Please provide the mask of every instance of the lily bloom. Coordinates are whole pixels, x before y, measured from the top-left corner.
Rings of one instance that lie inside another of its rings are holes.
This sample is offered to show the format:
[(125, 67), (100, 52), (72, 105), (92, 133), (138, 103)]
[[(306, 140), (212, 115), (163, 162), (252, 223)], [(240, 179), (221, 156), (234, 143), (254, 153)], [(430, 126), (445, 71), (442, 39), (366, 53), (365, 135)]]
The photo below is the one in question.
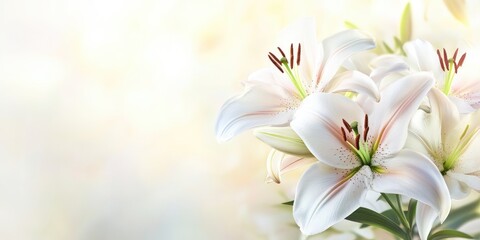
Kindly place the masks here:
[(409, 121), (434, 83), (432, 75), (425, 73), (416, 73), (394, 82), (384, 88), (380, 102), (366, 108), (346, 97), (338, 94), (314, 94), (305, 99), (297, 111), (291, 124), (292, 129), (299, 135), (313, 155), (319, 160), (302, 175), (297, 187), (293, 212), (295, 220), (304, 234), (310, 235), (322, 232), (351, 214), (364, 202), (367, 192), (371, 190), (381, 193), (401, 194), (427, 204), (439, 214), (442, 221), (448, 215), (451, 203), (447, 187), (438, 169), (426, 156), (410, 150), (402, 150), (407, 137)]
[(468, 113), (480, 108), (480, 82), (476, 79), (469, 79), (462, 71), (466, 69), (462, 69), (467, 57), (466, 53), (461, 54), (457, 48), (452, 55), (447, 53), (445, 49), (435, 49), (428, 41), (420, 40), (415, 40), (405, 43), (403, 47), (406, 54), (406, 58), (395, 56), (382, 56), (375, 60), (376, 64), (383, 61), (392, 66), (391, 62), (403, 62), (404, 66), (393, 69), (396, 71), (403, 71), (409, 73), (421, 71), (426, 71), (430, 72), (434, 75), (436, 82), (435, 87), (440, 90), (446, 95), (457, 105), (461, 113)]
[[(447, 185), (452, 198), (459, 199), (466, 197), (471, 189), (480, 191), (480, 161), (478, 161), (480, 154), (478, 150), (480, 146), (480, 138), (478, 134), (480, 127), (480, 110), (469, 114), (460, 114), (458, 109), (439, 89), (432, 89), (429, 94), (430, 106), (430, 112), (418, 111), (413, 119), (411, 123), (409, 136), (405, 147), (415, 150), (428, 156), (442, 174)], [(418, 228), (426, 230), (422, 234), (426, 236), (430, 230), (436, 218), (435, 212), (429, 207), (419, 203), (417, 211), (424, 213), (422, 219), (417, 219)]]
[(367, 76), (359, 72), (350, 72), (344, 73), (334, 78), (338, 70), (344, 61), (353, 54), (359, 52), (374, 48), (375, 44), (371, 38), (359, 30), (349, 30), (338, 33), (323, 40), (320, 45), (316, 43), (315, 26), (313, 19), (307, 19), (296, 23), (286, 29), (281, 36), (277, 54), (270, 52), (267, 56), (272, 63), (272, 67), (254, 72), (244, 84), (246, 89), (240, 94), (229, 99), (221, 108), (215, 127), (217, 138), (220, 142), (228, 140), (245, 130), (263, 126), (288, 126), (296, 109), (304, 98), (313, 93), (320, 92), (353, 92), (365, 94), (371, 96), (375, 99), (379, 98), (378, 90), (374, 82)]

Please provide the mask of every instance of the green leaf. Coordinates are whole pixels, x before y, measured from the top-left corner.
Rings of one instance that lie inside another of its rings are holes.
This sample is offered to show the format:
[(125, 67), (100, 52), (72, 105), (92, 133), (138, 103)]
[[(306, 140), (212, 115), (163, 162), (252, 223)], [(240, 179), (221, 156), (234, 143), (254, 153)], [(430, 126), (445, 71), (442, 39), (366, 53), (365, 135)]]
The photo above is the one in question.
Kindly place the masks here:
[(443, 239), (456, 237), (458, 238), (473, 239), (473, 237), (469, 235), (459, 231), (453, 230), (442, 230), (435, 233), (428, 237), (428, 240), (438, 240)]
[(407, 215), (407, 219), (411, 227), (412, 225), (413, 227), (413, 223), (415, 219), (416, 211), (417, 202), (416, 200), (412, 198), (409, 202)]
[(403, 239), (406, 239), (407, 235), (400, 227), (388, 218), (372, 210), (365, 208), (361, 207), (354, 212), (346, 218), (348, 220), (377, 227), (381, 228)]
[(284, 205), (286, 205), (293, 206), (294, 202), (293, 200), (291, 201), (290, 201), (282, 203)]
[(468, 24), (467, 12), (466, 5), (466, 1), (464, 0), (444, 0), (444, 2), (451, 14), (459, 21), (466, 25)]
[(353, 23), (349, 21), (344, 21), (344, 24), (346, 28), (351, 29), (359, 29), (358, 26)]
[(472, 202), (459, 208), (453, 209), (451, 211), (449, 215), (442, 225), (439, 225), (440, 228), (453, 229), (457, 229), (462, 225), (467, 222), (476, 218), (480, 217), (480, 214), (477, 209), (480, 204), (480, 199), (477, 200)]
[(393, 209), (389, 209), (381, 213), (384, 216), (388, 218), (398, 225), (400, 224), (400, 222), (396, 213)]
[(410, 40), (412, 35), (412, 17), (410, 3), (409, 4), (408, 2), (403, 11), (400, 23), (400, 39), (402, 42), (403, 43)]

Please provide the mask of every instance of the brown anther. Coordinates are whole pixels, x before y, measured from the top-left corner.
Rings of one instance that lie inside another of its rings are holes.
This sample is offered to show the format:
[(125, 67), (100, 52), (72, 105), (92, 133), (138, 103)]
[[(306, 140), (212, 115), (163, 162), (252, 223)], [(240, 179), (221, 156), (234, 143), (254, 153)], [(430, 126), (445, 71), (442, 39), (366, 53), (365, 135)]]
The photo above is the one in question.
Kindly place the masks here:
[(293, 47), (293, 42), (290, 47), (290, 68), (293, 69), (294, 60)]
[(456, 62), (457, 52), (458, 54), (458, 48), (457, 48), (454, 53), (453, 57), (453, 61)]
[(355, 146), (357, 149), (361, 149), (359, 147), (360, 135), (357, 135), (355, 139)]
[(301, 51), (301, 46), (299, 42), (297, 52), (297, 67), (300, 63)]
[(364, 136), (363, 134), (364, 138), (364, 140), (366, 143), (369, 130), (369, 127), (367, 126), (364, 131)]
[(286, 57), (286, 56), (280, 47), (277, 47), (280, 52), (282, 56), (282, 57)]
[(342, 135), (344, 141), (347, 141), (347, 139), (345, 131), (343, 127), (341, 127)]
[[(276, 67), (283, 73), (284, 73), (283, 69), (281, 67), (274, 59), (275, 58), (276, 58), (273, 54), (272, 55), (268, 55), (269, 58)], [(272, 57), (273, 55), (273, 58)]]
[(458, 64), (458, 67), (461, 67), (462, 66), (464, 61), (466, 57), (466, 53), (464, 53), (461, 57)]
[(457, 74), (457, 71), (459, 67), (455, 61), (453, 62), (454, 66), (455, 74)]
[(442, 70), (443, 71), (445, 71), (445, 69), (442, 57), (441, 56), (440, 51), (441, 50), (437, 49), (437, 53), (440, 63)]
[(352, 131), (352, 128), (348, 122), (344, 119), (342, 119), (343, 122), (345, 126), (349, 133), (353, 132)]
[(444, 60), (447, 71), (449, 71), (449, 63), (447, 55), (445, 48), (443, 48), (443, 50)]
[(367, 128), (368, 128), (369, 124), (368, 116), (369, 115), (365, 114), (364, 121), (364, 127)]

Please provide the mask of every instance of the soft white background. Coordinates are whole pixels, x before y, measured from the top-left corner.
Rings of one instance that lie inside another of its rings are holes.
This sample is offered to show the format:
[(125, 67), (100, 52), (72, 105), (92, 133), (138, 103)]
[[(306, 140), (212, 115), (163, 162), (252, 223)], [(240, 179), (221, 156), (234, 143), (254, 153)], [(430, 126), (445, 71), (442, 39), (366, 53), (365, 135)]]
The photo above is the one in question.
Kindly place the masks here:
[[(265, 54), (273, 49), (276, 36), (284, 26), (302, 16), (315, 16), (320, 39), (343, 29), (343, 20), (349, 20), (379, 39), (390, 41), (398, 31), (398, 23), (405, 1), (360, 0), (320, 1), (236, 1), (204, 0), (152, 1), (0, 0), (0, 240), (38, 240), (169, 239), (265, 239), (271, 222), (258, 215), (269, 204), (276, 204), (291, 197), (291, 191), (279, 192), (288, 187), (264, 184), (265, 158), (269, 149), (247, 132), (225, 144), (218, 144), (214, 138), (213, 125), (218, 109), (225, 100), (242, 89), (241, 83), (253, 70), (271, 65)], [(413, 36), (424, 38), (453, 52), (455, 47), (476, 47), (479, 43), (478, 1), (468, 1), (470, 25), (465, 26), (454, 20), (440, 0), (430, 0), (426, 23), (424, 1), (415, 1), (412, 6), (416, 23)], [(287, 184), (294, 185), (299, 176), (289, 177)]]

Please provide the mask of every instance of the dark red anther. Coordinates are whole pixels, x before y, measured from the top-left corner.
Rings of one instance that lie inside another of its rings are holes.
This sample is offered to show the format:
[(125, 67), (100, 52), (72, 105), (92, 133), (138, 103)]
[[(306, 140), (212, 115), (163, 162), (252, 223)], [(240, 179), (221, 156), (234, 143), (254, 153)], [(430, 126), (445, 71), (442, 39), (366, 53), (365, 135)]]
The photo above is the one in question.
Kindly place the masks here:
[(280, 52), (282, 56), (282, 57), (286, 57), (286, 56), (280, 47), (277, 47)]
[(461, 67), (462, 66), (464, 61), (466, 57), (466, 53), (464, 53), (461, 57), (458, 64), (458, 67)]
[(344, 141), (347, 141), (346, 135), (345, 131), (343, 127), (341, 127), (342, 135)]
[(443, 71), (445, 71), (445, 69), (442, 57), (441, 56), (440, 51), (441, 50), (437, 49), (437, 53), (440, 63), (442, 70)]
[(454, 53), (453, 57), (453, 61), (456, 62), (457, 52), (458, 54), (458, 48), (457, 48)]
[(364, 127), (367, 128), (368, 128), (369, 124), (368, 116), (369, 115), (365, 114), (364, 121)]
[(446, 51), (447, 50), (443, 49), (444, 60), (447, 71), (449, 71), (449, 63)]
[(355, 139), (355, 146), (357, 149), (361, 149), (359, 147), (360, 135), (357, 135)]
[(455, 74), (457, 74), (457, 71), (459, 67), (456, 62), (452, 62), (454, 63)]
[(294, 60), (293, 47), (293, 43), (291, 43), (290, 50), (290, 68), (293, 69)]
[(268, 55), (269, 58), (276, 67), (283, 73), (284, 73), (284, 72), (281, 67), (272, 57), (273, 56), (275, 59), (275, 57), (273, 54), (271, 55)]
[(366, 143), (368, 134), (369, 130), (369, 127), (367, 126), (364, 131), (364, 140)]
[(299, 42), (297, 52), (297, 67), (300, 63), (301, 51), (301, 46)]
[(352, 131), (352, 128), (348, 122), (344, 119), (342, 119), (343, 122), (345, 126), (349, 133), (353, 132)]

